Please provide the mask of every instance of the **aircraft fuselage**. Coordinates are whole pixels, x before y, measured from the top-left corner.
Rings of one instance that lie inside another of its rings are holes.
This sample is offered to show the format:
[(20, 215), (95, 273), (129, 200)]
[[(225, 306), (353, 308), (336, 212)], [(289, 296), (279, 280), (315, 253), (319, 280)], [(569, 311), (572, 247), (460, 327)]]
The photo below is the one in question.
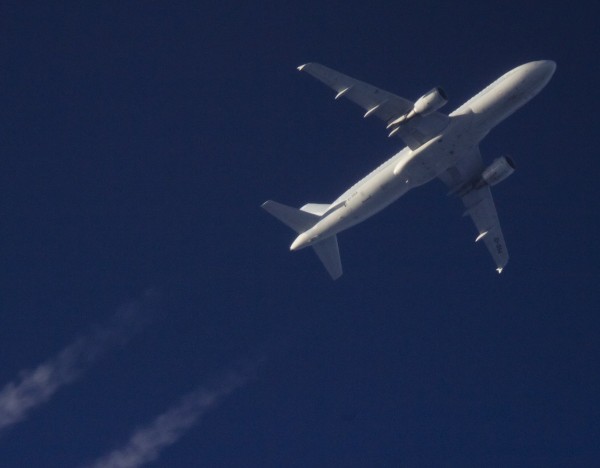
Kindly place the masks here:
[(341, 232), (369, 218), (389, 205), (413, 188), (427, 183), (451, 167), (474, 147), (497, 125), (534, 97), (547, 83), (556, 69), (553, 61), (537, 61), (522, 65), (506, 73), (450, 114), (450, 122), (443, 131), (415, 150), (406, 147), (385, 162), (338, 197), (318, 223), (298, 236), (291, 245), (290, 250), (296, 250), (309, 246)]

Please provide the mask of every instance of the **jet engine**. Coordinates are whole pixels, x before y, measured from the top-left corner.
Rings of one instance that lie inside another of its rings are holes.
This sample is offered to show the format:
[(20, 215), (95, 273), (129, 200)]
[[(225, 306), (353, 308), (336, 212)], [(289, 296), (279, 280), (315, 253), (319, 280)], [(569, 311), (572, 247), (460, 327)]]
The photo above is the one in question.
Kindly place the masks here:
[(399, 129), (400, 125), (413, 118), (417, 115), (425, 116), (430, 114), (439, 109), (447, 103), (447, 97), (442, 88), (436, 87), (431, 90), (418, 99), (411, 110), (407, 113), (395, 119), (388, 122), (387, 128), (392, 130), (389, 136), (393, 136)]
[(419, 114), (425, 116), (439, 109), (446, 104), (448, 100), (446, 94), (442, 88), (436, 87), (431, 90), (417, 100), (414, 105), (413, 110), (415, 114)]
[(480, 188), (486, 185), (493, 186), (504, 180), (513, 173), (515, 169), (515, 165), (512, 159), (507, 156), (501, 156), (503, 157), (496, 158), (482, 173), (480, 178), (475, 185), (475, 188)]

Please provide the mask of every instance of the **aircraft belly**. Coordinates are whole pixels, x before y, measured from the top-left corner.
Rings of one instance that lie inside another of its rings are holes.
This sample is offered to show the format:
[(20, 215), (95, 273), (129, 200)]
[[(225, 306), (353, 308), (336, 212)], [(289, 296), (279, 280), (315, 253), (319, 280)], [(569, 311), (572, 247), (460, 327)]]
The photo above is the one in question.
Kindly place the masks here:
[(361, 222), (382, 210), (408, 191), (412, 186), (406, 183), (393, 174), (391, 168), (367, 181), (356, 189), (347, 199), (341, 207), (325, 217), (310, 230), (320, 238), (329, 237), (347, 229)]
[(474, 144), (472, 136), (468, 129), (457, 126), (455, 128), (434, 139), (431, 144), (428, 144), (422, 149), (417, 150), (414, 155), (402, 168), (398, 175), (402, 179), (412, 187), (420, 186), (436, 178), (450, 167), (456, 164), (465, 152), (465, 148), (472, 146)]
[(464, 115), (457, 116), (445, 131), (416, 150), (400, 154), (393, 163), (370, 176), (348, 191), (345, 199), (335, 200), (343, 205), (327, 215), (312, 228), (310, 234), (314, 242), (337, 234), (361, 222), (382, 210), (413, 188), (427, 183), (456, 163), (465, 153), (466, 149), (474, 144), (474, 135), (471, 127), (474, 115), (470, 112)]

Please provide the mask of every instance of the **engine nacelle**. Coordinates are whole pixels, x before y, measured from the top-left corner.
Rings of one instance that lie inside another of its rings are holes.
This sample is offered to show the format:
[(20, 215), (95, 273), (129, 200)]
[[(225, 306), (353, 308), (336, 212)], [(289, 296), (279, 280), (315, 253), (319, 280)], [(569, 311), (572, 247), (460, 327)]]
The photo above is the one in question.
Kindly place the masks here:
[[(425, 116), (434, 112), (439, 109), (447, 103), (447, 97), (442, 88), (436, 87), (418, 99), (411, 110), (407, 113), (395, 119), (388, 122), (387, 128), (392, 129), (389, 135), (391, 137), (398, 131), (401, 125), (418, 115)], [(368, 111), (365, 116), (369, 114), (372, 111)]]
[(486, 185), (493, 186), (504, 180), (515, 171), (515, 165), (511, 158), (507, 156), (501, 156), (503, 157), (496, 158), (482, 173), (480, 178), (474, 188), (480, 188)]
[(446, 104), (448, 100), (445, 92), (440, 87), (436, 87), (431, 90), (421, 97), (416, 101), (413, 108), (413, 112), (420, 115), (425, 116), (439, 109)]

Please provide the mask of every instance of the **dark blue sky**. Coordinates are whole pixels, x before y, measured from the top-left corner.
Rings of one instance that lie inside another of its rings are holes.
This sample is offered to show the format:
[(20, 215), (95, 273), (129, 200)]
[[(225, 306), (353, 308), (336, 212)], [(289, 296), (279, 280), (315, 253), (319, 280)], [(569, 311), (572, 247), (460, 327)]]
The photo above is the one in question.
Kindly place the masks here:
[[(580, 5), (548, 6), (548, 2), (417, 2), (365, 6), (346, 2), (279, 5), (118, 2), (66, 5), (5, 2), (0, 9), (1, 51), (0, 242), (0, 464), (7, 467), (36, 466), (141, 466), (154, 457), (156, 467), (384, 466), (590, 466), (600, 461), (600, 363), (598, 181), (598, 12)], [(512, 261), (499, 277), (484, 246), (474, 244), (475, 228), (439, 181), (417, 189), (369, 221), (339, 236), (344, 276), (333, 283), (311, 251), (288, 252), (294, 234), (258, 208), (267, 198), (298, 207), (306, 202), (328, 202), (400, 148), (400, 140), (388, 138), (379, 121), (363, 121), (360, 108), (334, 100), (331, 91), (294, 67), (314, 60), (413, 100), (435, 85), (442, 85), (449, 96), (448, 112), (512, 67), (535, 59), (555, 59), (558, 72), (541, 94), (491, 133), (480, 147), (486, 161), (507, 153), (516, 160), (518, 171), (493, 192)], [(141, 449), (132, 451), (130, 442), (136, 434)]]

